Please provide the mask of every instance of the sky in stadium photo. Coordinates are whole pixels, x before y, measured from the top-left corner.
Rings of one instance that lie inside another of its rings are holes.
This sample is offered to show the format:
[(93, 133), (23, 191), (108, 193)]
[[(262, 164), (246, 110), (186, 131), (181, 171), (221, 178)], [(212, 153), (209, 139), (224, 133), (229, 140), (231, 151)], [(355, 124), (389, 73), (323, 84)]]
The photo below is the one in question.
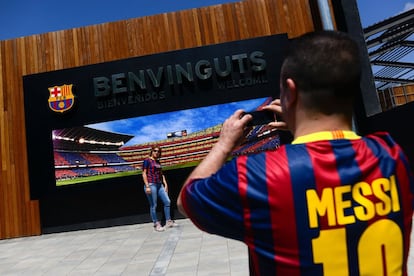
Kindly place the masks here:
[[(36, 1), (28, 0), (19, 0), (15, 1), (0, 1), (0, 40), (10, 39), (37, 34), (74, 28), (114, 21), (194, 8), (238, 1), (222, 0), (207, 0), (203, 1), (185, 0), (132, 1), (128, 0), (109, 1), (101, 0), (91, 0), (83, 1), (77, 0), (67, 1), (45, 0)], [(264, 99), (253, 100), (189, 110), (166, 113), (101, 123), (89, 126), (102, 130), (136, 136), (128, 144), (136, 144), (165, 139), (167, 133), (185, 130), (189, 134), (221, 123), (238, 108), (249, 110), (254, 109), (262, 103)], [(361, 23), (364, 28), (408, 10), (414, 8), (414, 1), (392, 0), (358, 0), (357, 3), (361, 19)]]

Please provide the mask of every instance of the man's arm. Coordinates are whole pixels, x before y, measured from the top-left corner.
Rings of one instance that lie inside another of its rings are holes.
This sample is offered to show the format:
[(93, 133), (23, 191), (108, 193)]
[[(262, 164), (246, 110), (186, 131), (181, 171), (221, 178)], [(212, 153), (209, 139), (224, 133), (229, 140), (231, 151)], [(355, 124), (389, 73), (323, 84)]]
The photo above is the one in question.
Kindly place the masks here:
[(224, 123), (222, 127), (219, 139), (207, 155), (198, 166), (194, 169), (185, 182), (182, 187), (177, 200), (177, 205), (178, 209), (183, 215), (187, 216), (182, 206), (181, 195), (186, 185), (193, 179), (206, 178), (217, 172), (223, 165), (226, 161), (230, 154), (239, 143), (243, 137), (248, 121), (252, 120), (251, 115), (241, 116), (244, 111), (242, 110), (237, 110), (234, 114), (229, 117)]
[[(192, 179), (205, 178), (210, 176), (218, 171), (223, 165), (232, 152), (241, 141), (247, 128), (247, 124), (252, 118), (251, 114), (241, 115), (245, 112), (242, 110), (237, 110), (234, 114), (229, 117), (223, 124), (218, 142), (214, 145), (212, 149), (206, 157), (193, 171), (189, 176), (182, 187), (177, 200), (177, 205), (179, 210), (183, 215), (187, 216), (182, 205), (181, 196), (184, 188)], [(261, 109), (269, 110), (279, 115), (282, 113), (282, 109), (280, 99), (275, 99), (268, 105)], [(271, 127), (283, 130), (287, 130), (287, 124), (282, 121), (275, 121), (268, 124)]]

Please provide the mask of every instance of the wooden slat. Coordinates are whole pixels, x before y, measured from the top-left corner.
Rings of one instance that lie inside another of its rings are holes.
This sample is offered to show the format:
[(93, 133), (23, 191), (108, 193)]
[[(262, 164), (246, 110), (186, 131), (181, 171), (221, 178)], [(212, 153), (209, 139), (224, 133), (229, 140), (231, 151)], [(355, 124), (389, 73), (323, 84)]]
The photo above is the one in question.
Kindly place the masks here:
[(286, 32), (290, 38), (314, 29), (308, 0), (246, 0), (237, 2), (125, 20), (36, 35), (0, 42), (0, 218), (0, 239), (31, 235), (37, 235), (41, 233), (38, 201), (30, 199), (30, 190), (27, 160), (23, 103), (23, 90), (22, 75), (32, 74), (116, 60), (120, 59), (194, 47)]

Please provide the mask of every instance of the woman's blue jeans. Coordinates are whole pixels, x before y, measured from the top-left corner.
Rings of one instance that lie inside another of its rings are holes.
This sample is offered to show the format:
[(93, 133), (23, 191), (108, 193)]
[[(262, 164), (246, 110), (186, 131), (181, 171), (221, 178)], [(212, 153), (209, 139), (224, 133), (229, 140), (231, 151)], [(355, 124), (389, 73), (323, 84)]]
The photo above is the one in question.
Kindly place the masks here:
[(144, 191), (147, 197), (150, 207), (150, 212), (151, 218), (154, 224), (158, 221), (157, 212), (156, 213), (157, 205), (157, 201), (158, 197), (160, 198), (163, 203), (164, 208), (164, 212), (165, 218), (167, 221), (171, 219), (170, 210), (170, 204), (171, 202), (169, 197), (162, 184), (160, 183), (149, 183), (149, 186), (151, 190), (151, 194), (147, 194), (145, 191), (145, 184), (144, 187)]

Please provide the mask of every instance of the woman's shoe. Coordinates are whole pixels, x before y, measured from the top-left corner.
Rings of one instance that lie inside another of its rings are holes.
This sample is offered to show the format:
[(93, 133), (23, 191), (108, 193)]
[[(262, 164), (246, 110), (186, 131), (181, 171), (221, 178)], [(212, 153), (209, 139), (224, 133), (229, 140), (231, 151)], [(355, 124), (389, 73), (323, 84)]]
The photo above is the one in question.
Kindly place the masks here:
[(165, 231), (165, 228), (161, 226), (160, 222), (156, 222), (154, 225), (154, 227), (155, 231), (160, 232)]
[(168, 220), (166, 223), (166, 227), (168, 228), (177, 227), (178, 225), (175, 221), (171, 220)]

